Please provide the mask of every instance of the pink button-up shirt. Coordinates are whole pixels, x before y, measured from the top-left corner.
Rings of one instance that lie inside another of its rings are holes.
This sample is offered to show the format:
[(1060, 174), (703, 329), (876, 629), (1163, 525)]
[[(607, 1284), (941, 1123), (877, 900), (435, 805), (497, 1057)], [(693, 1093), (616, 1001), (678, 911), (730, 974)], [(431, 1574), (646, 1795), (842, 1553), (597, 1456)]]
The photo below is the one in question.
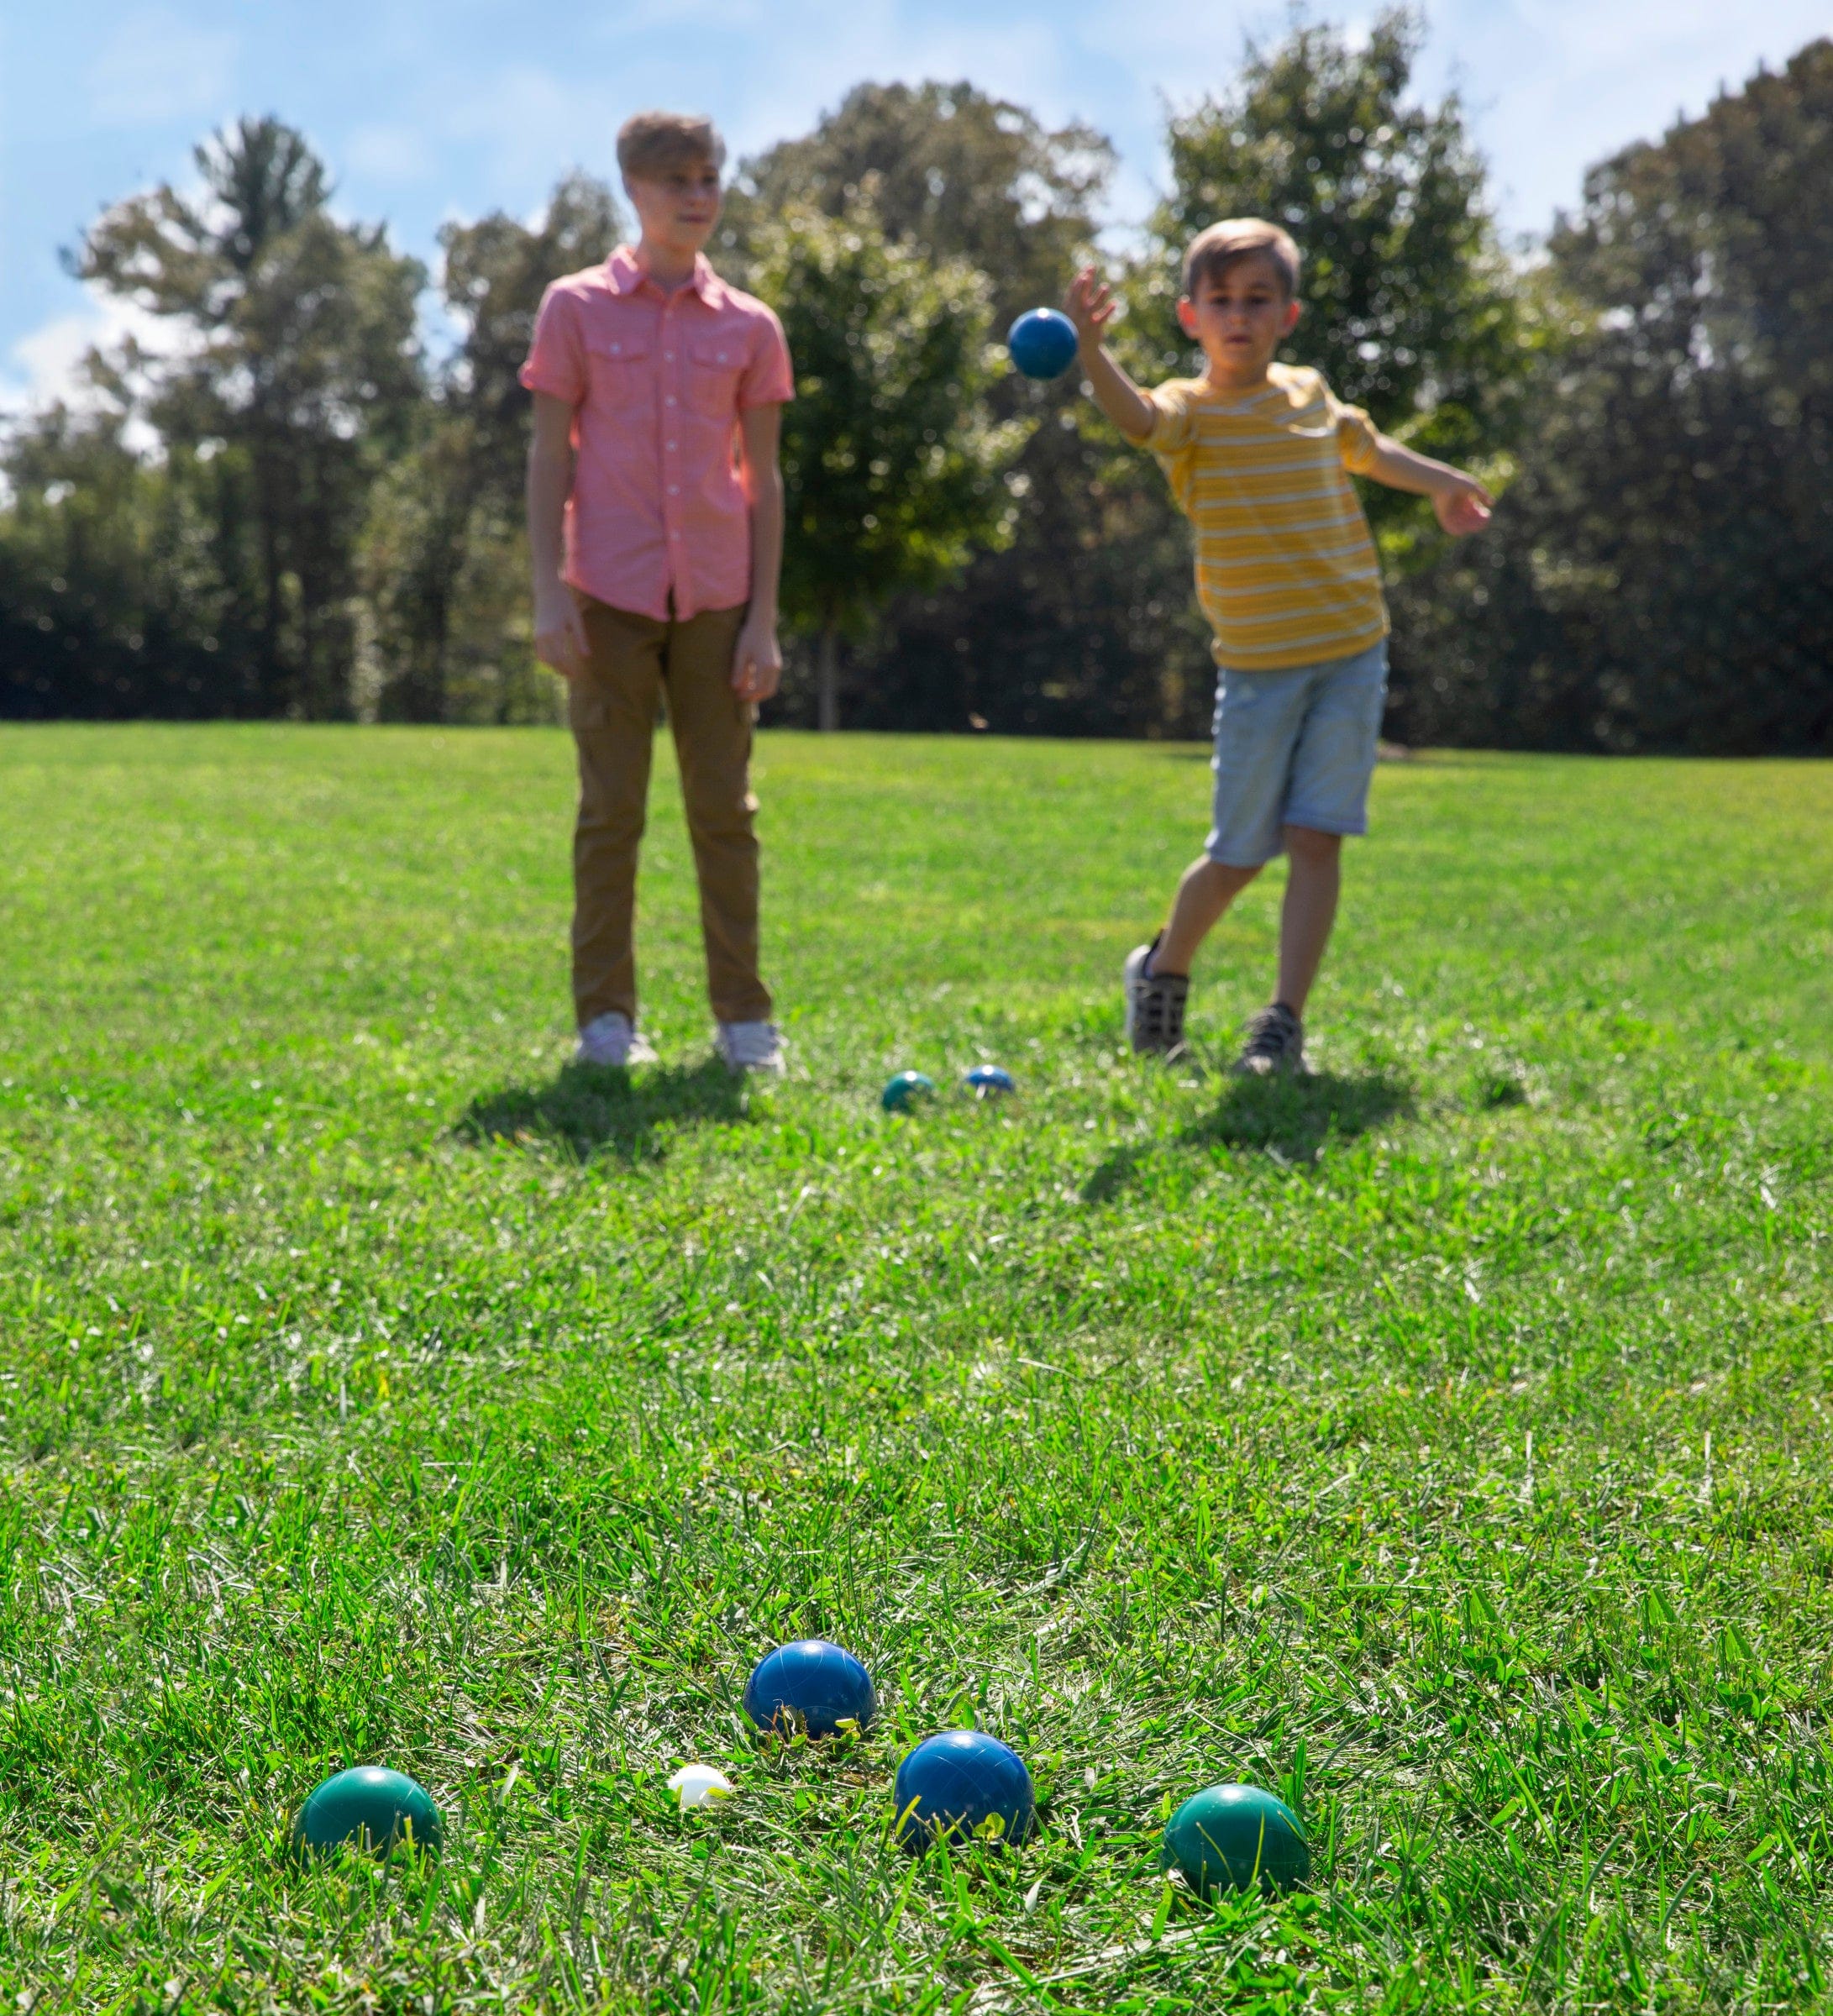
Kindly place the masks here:
[(553, 282), (542, 301), (530, 353), (518, 375), (526, 389), (564, 399), (574, 407), (575, 475), (565, 514), (565, 580), (600, 602), (659, 620), (745, 604), (750, 592), (750, 515), (737, 462), (737, 416), (746, 407), (790, 400), (794, 386), (786, 343), (778, 318), (762, 302), (722, 281), (702, 255), (689, 283), (665, 294), (626, 246), (603, 264)]

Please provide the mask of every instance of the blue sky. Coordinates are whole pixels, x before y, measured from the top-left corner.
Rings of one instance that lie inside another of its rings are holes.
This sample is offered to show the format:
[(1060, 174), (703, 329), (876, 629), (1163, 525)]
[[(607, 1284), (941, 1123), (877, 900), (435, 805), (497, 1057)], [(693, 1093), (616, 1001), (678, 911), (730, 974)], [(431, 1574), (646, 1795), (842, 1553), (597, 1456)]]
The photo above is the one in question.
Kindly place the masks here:
[[(87, 342), (123, 324), (60, 271), (57, 255), (108, 201), (164, 178), (187, 179), (192, 142), (241, 111), (273, 112), (304, 128), (334, 169), (345, 213), (389, 221), (400, 244), (428, 255), (440, 221), (498, 207), (531, 215), (559, 174), (575, 162), (606, 171), (616, 125), (630, 109), (657, 102), (712, 111), (741, 154), (805, 129), (857, 81), (964, 77), (1058, 119), (1080, 116), (1109, 133), (1123, 156), (1112, 221), (1119, 227), (1144, 213), (1160, 181), (1163, 111), (1226, 83), (1247, 33), (1277, 34), (1285, 10), (1237, 0), (628, 0), (580, 8), (472, 0), (71, 0), (0, 13), (0, 403), (10, 407), (63, 386)], [(1503, 221), (1518, 231), (1544, 229), (1556, 206), (1573, 202), (1587, 163), (1704, 106), (1721, 82), (1739, 83), (1762, 59), (1775, 65), (1827, 24), (1827, 0), (1774, 0), (1760, 10), (1709, 0), (1429, 0), (1426, 89), (1457, 86), (1494, 169)], [(1373, 10), (1359, 3), (1312, 9), (1353, 28)]]

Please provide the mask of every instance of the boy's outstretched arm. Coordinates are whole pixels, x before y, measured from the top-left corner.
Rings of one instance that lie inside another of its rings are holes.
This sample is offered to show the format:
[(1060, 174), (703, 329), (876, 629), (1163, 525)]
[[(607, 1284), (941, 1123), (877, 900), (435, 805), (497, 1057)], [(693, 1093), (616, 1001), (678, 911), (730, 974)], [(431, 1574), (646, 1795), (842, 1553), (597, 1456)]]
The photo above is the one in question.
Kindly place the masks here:
[(1415, 452), (1382, 434), (1373, 461), (1358, 471), (1394, 489), (1431, 497), (1441, 528), (1459, 538), (1482, 529), (1489, 521), (1495, 500), (1479, 481), (1453, 467)]
[(1098, 405), (1125, 436), (1137, 443), (1143, 442), (1151, 433), (1156, 416), (1154, 408), (1104, 348), (1103, 335), (1116, 311), (1111, 291), (1090, 265), (1074, 277), (1065, 297), (1064, 311), (1078, 333), (1079, 360)]

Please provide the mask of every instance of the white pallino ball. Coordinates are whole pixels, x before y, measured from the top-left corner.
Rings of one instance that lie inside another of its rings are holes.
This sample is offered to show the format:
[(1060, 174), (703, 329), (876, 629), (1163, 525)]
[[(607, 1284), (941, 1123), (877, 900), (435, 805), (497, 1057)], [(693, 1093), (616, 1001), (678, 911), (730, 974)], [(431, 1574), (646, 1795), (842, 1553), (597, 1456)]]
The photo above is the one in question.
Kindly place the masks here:
[(733, 1798), (735, 1790), (728, 1778), (717, 1768), (701, 1763), (690, 1763), (678, 1769), (667, 1781), (670, 1789), (678, 1793), (681, 1809), (685, 1812)]

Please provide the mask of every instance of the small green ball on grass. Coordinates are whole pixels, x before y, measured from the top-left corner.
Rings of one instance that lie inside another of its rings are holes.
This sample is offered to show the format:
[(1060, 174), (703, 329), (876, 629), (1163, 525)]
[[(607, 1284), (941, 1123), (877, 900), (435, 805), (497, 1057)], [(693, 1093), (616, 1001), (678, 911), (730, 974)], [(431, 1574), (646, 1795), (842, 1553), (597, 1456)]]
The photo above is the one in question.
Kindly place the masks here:
[(385, 1854), (398, 1844), (411, 1842), (415, 1848), (435, 1853), (442, 1844), (443, 1825), (438, 1809), (427, 1792), (413, 1779), (392, 1769), (371, 1765), (347, 1769), (323, 1782), (307, 1799), (293, 1824), (292, 1842), (295, 1852), (305, 1860), (331, 1856), (346, 1844), (371, 1854)]
[(1284, 1802), (1258, 1786), (1225, 1783), (1206, 1788), (1183, 1802), (1166, 1827), (1159, 1866), (1179, 1872), (1192, 1891), (1205, 1898), (1221, 1889), (1287, 1891), (1309, 1880), (1310, 1853), (1298, 1819)]
[(934, 1096), (936, 1088), (932, 1079), (921, 1071), (906, 1070), (896, 1074), (886, 1084), (881, 1095), (881, 1105), (887, 1113), (906, 1113)]

